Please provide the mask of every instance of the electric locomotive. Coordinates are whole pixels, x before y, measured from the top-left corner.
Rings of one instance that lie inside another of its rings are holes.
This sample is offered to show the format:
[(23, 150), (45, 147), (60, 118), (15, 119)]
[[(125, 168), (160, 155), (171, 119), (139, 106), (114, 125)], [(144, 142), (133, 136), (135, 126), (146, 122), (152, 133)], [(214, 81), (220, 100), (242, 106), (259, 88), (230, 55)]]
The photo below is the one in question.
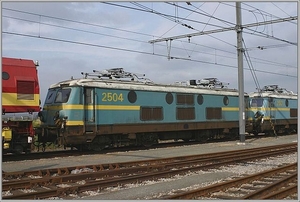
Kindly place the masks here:
[[(27, 153), (31, 151), (31, 145), (35, 133), (32, 124), (32, 113), (40, 111), (40, 106), (39, 84), (37, 70), (38, 63), (31, 60), (2, 57), (2, 149), (3, 153), (12, 152), (16, 153), (27, 152)], [(30, 114), (29, 116), (24, 116), (24, 112)]]
[(261, 91), (253, 93), (249, 93), (250, 100), (249, 117), (249, 121), (252, 121), (253, 129), (253, 134), (264, 133), (270, 133), (276, 135), (279, 133), (289, 133), (297, 131), (297, 109), (298, 104), (297, 99), (297, 94), (280, 87), (277, 85), (269, 85), (264, 87)]
[[(129, 145), (139, 145), (150, 146), (157, 143), (161, 140), (180, 140), (188, 141), (192, 140), (201, 141), (206, 141), (210, 139), (228, 137), (237, 138), (239, 123), (238, 93), (236, 89), (227, 89), (226, 84), (219, 81), (215, 78), (208, 78), (200, 80), (191, 80), (187, 82), (178, 82), (171, 85), (157, 84), (143, 77), (146, 75), (139, 75), (124, 71), (122, 67), (101, 71), (93, 71), (93, 73), (82, 73), (84, 78), (66, 80), (50, 86), (43, 108), (39, 113), (41, 124), (40, 134), (45, 137), (56, 137), (58, 143), (65, 146), (80, 149), (101, 150), (107, 147), (115, 147)], [(245, 101), (247, 104), (248, 96), (245, 92)]]

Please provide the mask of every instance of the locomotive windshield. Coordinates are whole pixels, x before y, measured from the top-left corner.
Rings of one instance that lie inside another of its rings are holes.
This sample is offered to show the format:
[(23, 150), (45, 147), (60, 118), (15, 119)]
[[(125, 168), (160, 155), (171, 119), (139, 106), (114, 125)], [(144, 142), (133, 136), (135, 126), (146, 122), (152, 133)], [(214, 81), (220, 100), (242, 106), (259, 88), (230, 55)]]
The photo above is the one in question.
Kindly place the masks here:
[(67, 88), (68, 89), (59, 89), (57, 92), (56, 97), (54, 102), (57, 103), (66, 103), (68, 100), (70, 95), (71, 89)]
[(48, 92), (45, 103), (48, 104), (49, 104), (53, 103), (54, 100), (54, 103), (65, 103), (68, 101), (71, 91), (71, 89), (67, 88), (63, 89), (58, 89), (60, 90), (54, 89), (50, 89)]
[(263, 99), (261, 98), (254, 98), (253, 100), (252, 98), (251, 107), (262, 107), (263, 105)]

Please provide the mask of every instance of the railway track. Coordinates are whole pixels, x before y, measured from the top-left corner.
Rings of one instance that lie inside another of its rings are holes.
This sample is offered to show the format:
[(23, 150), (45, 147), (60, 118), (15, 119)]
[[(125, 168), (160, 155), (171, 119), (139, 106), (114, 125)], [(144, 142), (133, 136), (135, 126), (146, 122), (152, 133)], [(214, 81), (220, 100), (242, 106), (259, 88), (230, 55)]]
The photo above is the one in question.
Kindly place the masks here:
[(265, 199), (284, 199), (284, 198), (292, 195), (297, 194), (297, 163), (293, 163), (288, 165), (247, 176), (220, 183), (190, 191), (165, 197), (165, 199), (230, 199), (234, 200), (239, 199), (254, 199), (258, 200)]
[[(108, 187), (120, 186), (131, 183), (135, 183), (147, 180), (155, 180), (163, 177), (168, 178), (178, 174), (182, 174), (193, 171), (206, 170), (212, 168), (217, 168), (221, 166), (254, 160), (284, 154), (297, 152), (297, 143), (279, 145), (259, 148), (238, 150), (225, 152), (186, 156), (151, 160), (120, 163), (96, 165), (76, 166), (66, 168), (62, 168), (19, 172), (6, 172), (2, 173), (2, 199), (42, 199), (54, 197), (62, 197), (68, 199), (72, 194), (81, 195), (84, 191), (95, 190), (99, 192)], [(248, 156), (250, 152), (252, 155)]]

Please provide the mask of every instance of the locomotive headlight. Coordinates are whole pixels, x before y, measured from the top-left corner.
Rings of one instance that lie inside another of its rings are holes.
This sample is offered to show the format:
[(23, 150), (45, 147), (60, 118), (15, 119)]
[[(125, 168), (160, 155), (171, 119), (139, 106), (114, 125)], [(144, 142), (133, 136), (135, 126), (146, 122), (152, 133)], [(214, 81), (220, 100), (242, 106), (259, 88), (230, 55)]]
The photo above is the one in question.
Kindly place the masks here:
[(32, 143), (32, 137), (28, 136), (28, 143)]
[(64, 116), (62, 119), (61, 128), (61, 132), (64, 133), (66, 128), (66, 124), (68, 117), (69, 116)]

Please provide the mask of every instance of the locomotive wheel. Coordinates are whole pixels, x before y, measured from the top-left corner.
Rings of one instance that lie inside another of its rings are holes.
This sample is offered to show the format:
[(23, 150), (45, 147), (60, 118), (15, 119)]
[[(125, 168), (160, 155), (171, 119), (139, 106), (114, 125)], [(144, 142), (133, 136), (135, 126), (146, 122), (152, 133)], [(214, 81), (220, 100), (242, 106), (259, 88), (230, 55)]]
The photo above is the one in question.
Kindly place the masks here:
[(195, 135), (195, 139), (197, 142), (204, 143), (208, 141), (209, 140), (209, 136), (207, 132), (203, 131), (204, 132), (200, 132)]
[(88, 145), (75, 145), (71, 147), (75, 147), (78, 151), (85, 151), (92, 150), (88, 147), (86, 146)]
[(110, 139), (108, 137), (104, 136), (97, 136), (89, 146), (89, 149), (95, 151), (99, 151), (103, 150), (106, 146), (110, 144)]
[(93, 143), (89, 146), (91, 146), (90, 149), (94, 151), (101, 151), (105, 148), (105, 144), (103, 143), (102, 143), (97, 142)]
[(190, 139), (183, 139), (184, 142), (190, 142)]
[(146, 147), (150, 147), (154, 144), (158, 143), (158, 136), (155, 134), (144, 134), (142, 135), (141, 136), (141, 144)]

